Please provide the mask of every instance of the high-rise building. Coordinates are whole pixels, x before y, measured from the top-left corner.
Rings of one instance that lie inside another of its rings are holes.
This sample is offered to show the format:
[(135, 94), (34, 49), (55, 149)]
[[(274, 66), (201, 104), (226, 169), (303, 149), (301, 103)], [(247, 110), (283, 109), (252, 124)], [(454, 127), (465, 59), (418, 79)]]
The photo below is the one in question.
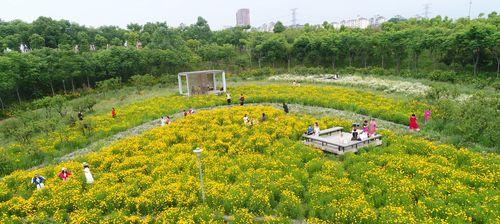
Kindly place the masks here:
[(239, 26), (249, 26), (250, 24), (250, 14), (249, 9), (239, 9), (236, 14), (236, 25)]

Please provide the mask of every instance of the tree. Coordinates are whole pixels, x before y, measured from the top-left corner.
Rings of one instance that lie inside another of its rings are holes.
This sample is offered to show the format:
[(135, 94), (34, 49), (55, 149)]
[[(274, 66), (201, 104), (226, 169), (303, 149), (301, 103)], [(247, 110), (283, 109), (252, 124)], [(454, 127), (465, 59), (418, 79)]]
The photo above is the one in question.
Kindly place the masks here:
[(117, 77), (119, 78), (113, 78), (101, 81), (96, 83), (97, 89), (101, 92), (105, 94), (107, 92), (113, 90), (117, 90), (121, 85), (121, 78)]
[(489, 36), (489, 38), (487, 42), (488, 43), (488, 47), (492, 55), (495, 57), (497, 65), (496, 68), (496, 72), (497, 78), (499, 78), (500, 70), (500, 32), (495, 32), (494, 34)]
[(142, 28), (142, 26), (136, 23), (131, 23), (127, 25), (127, 29), (130, 31), (137, 33), (141, 32)]
[(304, 34), (295, 39), (294, 43), (293, 44), (293, 53), (294, 57), (298, 60), (303, 64), (304, 64), (304, 61), (311, 49), (311, 39), (308, 34)]
[(149, 74), (144, 74), (146, 75), (135, 75), (130, 78), (130, 83), (137, 88), (137, 92), (140, 93), (141, 90), (145, 87), (149, 86), (153, 86), (156, 82), (156, 78), (153, 76)]
[(13, 91), (15, 87), (15, 81), (10, 73), (7, 69), (5, 69), (9, 62), (4, 57), (0, 57), (0, 103), (3, 111), (5, 108), (4, 96), (9, 93)]
[(284, 61), (287, 57), (287, 44), (286, 40), (282, 37), (278, 36), (273, 36), (262, 43), (260, 44), (259, 49), (259, 50), (262, 54), (264, 59), (270, 62), (272, 62), (274, 68), (276, 60), (277, 61)]
[(93, 108), (96, 103), (97, 105), (97, 101), (94, 97), (86, 96), (87, 97), (79, 98), (78, 98), (72, 101), (72, 105), (71, 105), (74, 112), (82, 112), (86, 110), (90, 112), (93, 111)]
[(126, 40), (127, 40), (129, 45), (134, 46), (137, 41), (139, 41), (139, 34), (135, 32), (128, 32), (126, 35)]
[(335, 69), (335, 64), (336, 60), (339, 50), (339, 46), (340, 40), (338, 34), (334, 32), (321, 36), (320, 49), (321, 55), (325, 57), (323, 58), (327, 58), (331, 59), (332, 68)]
[(286, 29), (285, 27), (281, 21), (279, 21), (274, 25), (273, 32), (276, 33), (280, 33), (285, 31)]
[(97, 34), (94, 39), (95, 40), (94, 42), (97, 47), (101, 48), (106, 46), (107, 43), (108, 45), (108, 40), (103, 36), (99, 34)]
[(340, 33), (340, 41), (339, 45), (340, 45), (344, 55), (348, 58), (349, 67), (350, 66), (352, 66), (353, 61), (357, 51), (361, 43), (359, 33), (356, 31), (345, 31)]
[(114, 37), (111, 41), (111, 45), (116, 46), (122, 46), (123, 43), (121, 39), (117, 37)]
[(397, 74), (399, 74), (402, 60), (407, 56), (406, 46), (407, 42), (407, 35), (408, 35), (407, 31), (388, 31), (386, 36), (388, 45), (390, 51), (393, 56), (396, 63), (396, 70)]
[(34, 49), (39, 49), (45, 46), (45, 39), (40, 35), (36, 34), (32, 34), (29, 39), (29, 43), (31, 48)]
[(205, 43), (209, 41), (212, 35), (212, 33), (207, 21), (202, 17), (198, 17), (196, 23), (191, 25), (185, 29), (184, 34), (187, 40), (188, 39), (196, 39), (201, 41)]
[(495, 28), (491, 26), (483, 24), (474, 24), (469, 27), (463, 32), (458, 34), (455, 39), (457, 46), (463, 49), (465, 54), (467, 54), (471, 56), (474, 68), (473, 73), (477, 75), (479, 63), (481, 59), (480, 57), (488, 46), (489, 37), (494, 33)]
[(223, 61), (229, 61), (235, 54), (233, 45), (225, 44), (221, 46), (216, 44), (209, 44), (211, 45), (206, 45), (200, 48), (199, 53), (205, 61), (210, 61), (213, 67), (214, 64), (218, 65)]

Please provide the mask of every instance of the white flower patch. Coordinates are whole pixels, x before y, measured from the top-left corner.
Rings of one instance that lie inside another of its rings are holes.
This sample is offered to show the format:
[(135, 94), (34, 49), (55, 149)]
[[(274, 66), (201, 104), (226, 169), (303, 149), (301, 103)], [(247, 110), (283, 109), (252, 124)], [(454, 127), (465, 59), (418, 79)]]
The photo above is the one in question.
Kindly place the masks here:
[(419, 82), (415, 82), (392, 80), (379, 78), (371, 76), (364, 77), (353, 75), (340, 76), (337, 80), (333, 74), (308, 75), (303, 75), (283, 74), (270, 77), (269, 80), (276, 81), (291, 81), (308, 82), (331, 83), (335, 83), (343, 85), (360, 86), (367, 87), (379, 90), (390, 93), (396, 92), (397, 93), (401, 93), (409, 95), (424, 95), (432, 88)]

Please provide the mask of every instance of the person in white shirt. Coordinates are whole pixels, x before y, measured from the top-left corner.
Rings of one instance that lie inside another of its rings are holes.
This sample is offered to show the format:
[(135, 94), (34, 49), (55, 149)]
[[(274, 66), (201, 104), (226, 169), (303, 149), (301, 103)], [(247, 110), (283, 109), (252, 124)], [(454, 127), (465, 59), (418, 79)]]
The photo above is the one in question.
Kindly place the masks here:
[(318, 122), (315, 122), (314, 127), (314, 134), (315, 136), (319, 136), (320, 130)]
[(229, 91), (228, 93), (227, 91), (226, 96), (227, 105), (230, 105), (231, 103), (231, 97)]
[(95, 183), (94, 182), (94, 180), (90, 170), (89, 166), (85, 161), (83, 164), (83, 171), (86, 179), (86, 183), (89, 184)]
[(248, 115), (246, 113), (244, 117), (243, 116), (244, 124), (247, 124), (248, 125), (250, 120), (249, 119)]

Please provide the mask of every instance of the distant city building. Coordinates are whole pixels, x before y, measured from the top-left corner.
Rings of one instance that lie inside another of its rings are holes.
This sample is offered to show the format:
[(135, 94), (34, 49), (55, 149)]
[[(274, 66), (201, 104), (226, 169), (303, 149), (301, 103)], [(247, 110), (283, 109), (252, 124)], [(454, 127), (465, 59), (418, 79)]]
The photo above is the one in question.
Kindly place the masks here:
[(236, 25), (239, 26), (249, 26), (250, 24), (250, 13), (249, 9), (239, 9), (236, 14)]
[(378, 27), (383, 23), (387, 21), (388, 20), (384, 17), (379, 15), (376, 15), (370, 19), (370, 26), (377, 27)]
[(259, 31), (266, 32), (273, 32), (273, 31), (275, 24), (274, 22), (272, 22), (264, 24), (259, 27), (258, 28)]
[(338, 29), (343, 26), (345, 27), (354, 28), (365, 29), (369, 27), (377, 27), (381, 25), (382, 23), (386, 22), (386, 18), (382, 16), (378, 15), (375, 16), (369, 19), (359, 16), (355, 19), (343, 20), (339, 22), (333, 22), (332, 25), (334, 28)]

